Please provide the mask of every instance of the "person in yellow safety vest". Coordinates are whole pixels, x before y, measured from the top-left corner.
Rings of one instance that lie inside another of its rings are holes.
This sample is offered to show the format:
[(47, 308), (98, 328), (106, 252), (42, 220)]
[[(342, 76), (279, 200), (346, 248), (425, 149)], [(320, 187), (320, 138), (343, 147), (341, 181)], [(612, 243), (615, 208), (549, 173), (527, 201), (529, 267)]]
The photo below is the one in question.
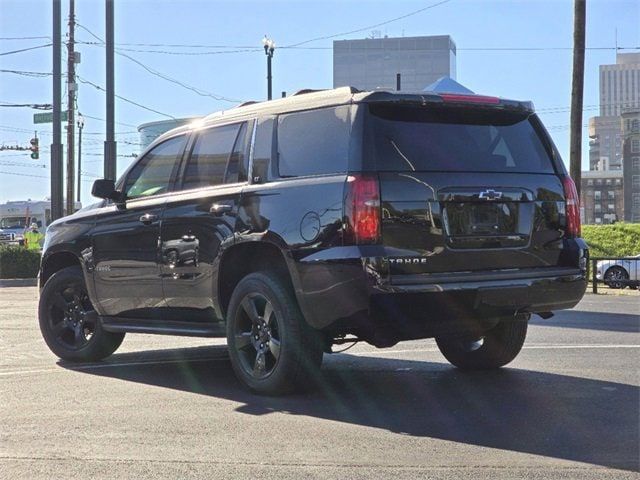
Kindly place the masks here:
[(30, 227), (31, 229), (24, 234), (25, 245), (28, 250), (40, 250), (41, 248), (40, 242), (44, 238), (43, 234), (39, 232), (37, 223), (32, 223)]

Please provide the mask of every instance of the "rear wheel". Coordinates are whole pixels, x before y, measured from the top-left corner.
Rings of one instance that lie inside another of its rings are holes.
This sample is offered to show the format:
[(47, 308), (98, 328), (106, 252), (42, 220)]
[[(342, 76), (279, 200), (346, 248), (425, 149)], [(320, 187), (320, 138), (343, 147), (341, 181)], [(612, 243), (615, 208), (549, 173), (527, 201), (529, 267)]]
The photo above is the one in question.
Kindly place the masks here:
[(507, 364), (513, 360), (521, 350), (525, 340), (528, 326), (527, 319), (506, 319), (501, 321), (493, 328), (480, 336), (440, 337), (436, 338), (436, 342), (441, 352), (450, 363), (462, 369), (477, 370), (498, 368)]
[(227, 339), (232, 366), (240, 381), (255, 392), (270, 395), (284, 394), (308, 385), (320, 368), (323, 352), (319, 333), (306, 324), (291, 290), (281, 279), (268, 273), (259, 272), (248, 275), (239, 282), (231, 297), (227, 314)]
[(611, 288), (616, 289), (624, 288), (629, 278), (627, 271), (623, 268), (619, 266), (612, 266), (605, 272), (604, 279), (605, 284)]
[(46, 283), (40, 295), (39, 308), (39, 326), (44, 339), (51, 351), (62, 359), (72, 361), (94, 361), (102, 359), (110, 355), (119, 347), (123, 340), (125, 333), (111, 333), (103, 330), (96, 313), (88, 296), (81, 267), (74, 266), (65, 268), (55, 273)]

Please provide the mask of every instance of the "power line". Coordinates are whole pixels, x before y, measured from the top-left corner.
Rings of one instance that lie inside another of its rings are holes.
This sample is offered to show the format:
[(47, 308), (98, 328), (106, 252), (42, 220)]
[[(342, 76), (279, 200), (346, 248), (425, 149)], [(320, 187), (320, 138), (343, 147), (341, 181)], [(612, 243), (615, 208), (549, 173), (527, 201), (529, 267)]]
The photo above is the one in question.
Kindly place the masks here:
[(22, 108), (26, 107), (35, 109), (40, 110), (50, 110), (54, 107), (50, 104), (17, 104), (6, 102), (0, 102), (0, 107), (12, 107), (17, 108), (22, 107)]
[[(189, 90), (201, 96), (210, 97), (220, 101), (224, 101), (232, 103), (237, 103), (242, 100), (232, 99), (194, 87), (174, 78), (168, 76), (148, 66), (136, 59), (126, 54), (119, 51), (115, 52), (124, 57), (137, 64), (151, 74)], [(99, 41), (104, 47), (105, 41), (92, 32), (92, 31), (80, 24), (76, 23), (78, 27), (83, 29)]]
[[(168, 117), (175, 120), (176, 118), (173, 116), (145, 106), (136, 102), (116, 94), (115, 96), (121, 100), (157, 114)], [(83, 78), (76, 74), (76, 78), (82, 83), (88, 84), (101, 91), (106, 92), (106, 89), (90, 81)]]
[(447, 3), (452, 0), (444, 0), (398, 17), (373, 25), (364, 27), (354, 30), (331, 35), (314, 38), (293, 44), (288, 46), (289, 48), (304, 45), (313, 42), (352, 34), (375, 28), (406, 18), (416, 15), (425, 11)]
[(0, 69), (0, 73), (10, 73), (25, 76), (34, 77), (38, 78), (39, 77), (45, 77), (53, 75), (51, 74), (53, 73), (45, 72), (24, 71), (14, 70)]
[(47, 36), (32, 36), (30, 37), (0, 37), (0, 40), (27, 40), (42, 39), (46, 39), (51, 40), (51, 37)]
[(52, 46), (52, 43), (48, 43), (50, 44), (46, 44), (27, 48), (12, 51), (0, 53), (0, 56), (2, 56), (19, 53), (32, 50), (49, 47)]

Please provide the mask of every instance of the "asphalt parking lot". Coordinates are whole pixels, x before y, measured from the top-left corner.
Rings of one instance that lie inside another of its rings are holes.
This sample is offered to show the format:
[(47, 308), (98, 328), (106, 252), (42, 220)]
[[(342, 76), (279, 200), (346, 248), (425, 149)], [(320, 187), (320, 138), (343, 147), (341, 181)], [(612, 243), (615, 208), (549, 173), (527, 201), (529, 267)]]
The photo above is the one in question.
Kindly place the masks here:
[(243, 390), (233, 376), (223, 341), (129, 334), (119, 351), (103, 363), (74, 365), (59, 362), (41, 341), (36, 320), (37, 289), (33, 287), (0, 288), (0, 479), (90, 478), (395, 478), (444, 478), (448, 479), (541, 478), (617, 479), (638, 478), (640, 451), (640, 295), (589, 295), (572, 311), (561, 312), (549, 320), (533, 319), (525, 349), (509, 367), (496, 372), (464, 373), (448, 365), (431, 340), (402, 343), (384, 351), (360, 344), (345, 353), (327, 356), (315, 392), (282, 398), (260, 398)]

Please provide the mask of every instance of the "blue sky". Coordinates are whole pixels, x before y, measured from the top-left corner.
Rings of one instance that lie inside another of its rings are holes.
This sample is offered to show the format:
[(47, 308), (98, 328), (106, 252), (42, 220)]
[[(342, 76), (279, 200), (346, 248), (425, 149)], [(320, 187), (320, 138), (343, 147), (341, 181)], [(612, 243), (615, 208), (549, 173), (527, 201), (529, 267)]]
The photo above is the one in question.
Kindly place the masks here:
[[(274, 60), (274, 92), (293, 92), (302, 88), (330, 88), (332, 84), (332, 38), (311, 42), (298, 49), (280, 48), (315, 38), (329, 36), (377, 24), (434, 4), (438, 1), (236, 1), (232, 2), (180, 0), (115, 0), (116, 42), (122, 52), (155, 71), (196, 89), (202, 94), (158, 77), (125, 56), (116, 55), (116, 93), (149, 108), (176, 117), (202, 115), (234, 105), (215, 96), (233, 100), (263, 99), (266, 94), (266, 64), (259, 42), (266, 32), (277, 44)], [(572, 55), (573, 2), (569, 0), (452, 0), (421, 13), (375, 28), (390, 36), (450, 34), (458, 46), (457, 80), (478, 93), (533, 100), (567, 163)], [(41, 140), (41, 158), (31, 161), (28, 153), (0, 152), (0, 200), (41, 199), (49, 195), (48, 166), (51, 125), (33, 125), (31, 109), (0, 107), (0, 143), (27, 145), (36, 126)], [(587, 47), (604, 47), (586, 52), (584, 125), (598, 110), (598, 64), (615, 63), (616, 29), (618, 47), (637, 48), (640, 44), (640, 3), (636, 0), (587, 0)], [(0, 53), (50, 43), (49, 38), (13, 40), (9, 37), (51, 37), (51, 0), (0, 0)], [(105, 87), (104, 49), (93, 35), (104, 39), (104, 2), (100, 0), (76, 0), (77, 35), (82, 61), (76, 70), (82, 79)], [(79, 84), (78, 107), (86, 118), (83, 140), (84, 204), (89, 200), (90, 180), (102, 173), (102, 147), (105, 125), (105, 94), (88, 84)], [(51, 103), (51, 77), (33, 78), (0, 71), (0, 103)], [(117, 99), (116, 110), (118, 152), (122, 155), (138, 152), (137, 124), (167, 118)], [(0, 56), (0, 69), (42, 72), (52, 72), (51, 47)], [(339, 35), (335, 39), (365, 38), (373, 28), (355, 34)], [(203, 45), (207, 48), (128, 45), (123, 44)], [(587, 166), (588, 138), (584, 128), (583, 167)], [(132, 158), (118, 158), (119, 173), (131, 162)], [(68, 2), (63, 0), (63, 32), (66, 28)], [(516, 50), (471, 50), (475, 48)], [(518, 50), (538, 47), (545, 50)]]

